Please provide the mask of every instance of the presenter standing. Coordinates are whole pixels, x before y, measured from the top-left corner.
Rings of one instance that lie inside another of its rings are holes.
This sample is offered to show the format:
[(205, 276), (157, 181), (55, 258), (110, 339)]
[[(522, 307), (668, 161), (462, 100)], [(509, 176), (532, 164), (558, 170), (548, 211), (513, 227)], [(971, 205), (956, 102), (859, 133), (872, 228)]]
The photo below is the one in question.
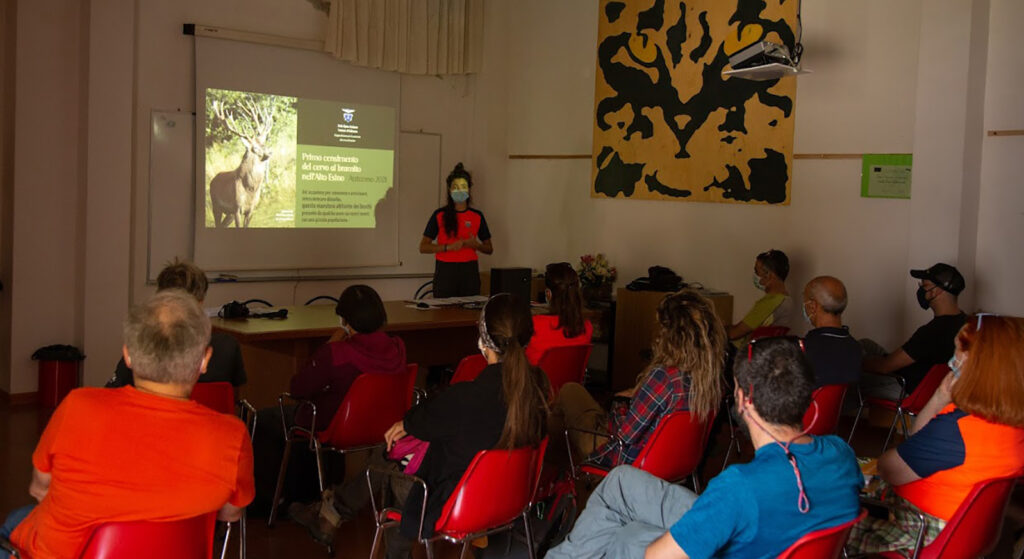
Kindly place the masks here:
[(490, 232), (482, 212), (470, 207), (470, 189), (472, 185), (472, 178), (460, 161), (446, 178), (447, 190), (447, 205), (435, 211), (426, 226), (419, 248), (421, 254), (434, 254), (436, 259), (433, 286), (434, 298), (480, 295), (480, 279), (477, 253), (492, 254), (493, 250)]

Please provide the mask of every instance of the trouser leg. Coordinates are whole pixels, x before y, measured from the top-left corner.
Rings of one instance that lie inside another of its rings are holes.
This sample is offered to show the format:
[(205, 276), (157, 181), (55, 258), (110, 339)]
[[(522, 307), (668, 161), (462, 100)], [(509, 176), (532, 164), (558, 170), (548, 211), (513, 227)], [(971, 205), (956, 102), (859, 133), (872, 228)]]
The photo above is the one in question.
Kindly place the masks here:
[[(566, 383), (560, 391), (555, 405), (556, 413), (562, 417), (566, 428), (606, 431), (607, 414), (585, 388), (577, 383)], [(585, 459), (601, 444), (608, 440), (603, 437), (596, 437), (590, 434), (570, 431), (569, 435), (573, 453), (579, 462)]]
[(645, 548), (689, 510), (698, 496), (693, 492), (628, 466), (622, 466), (612, 470), (606, 478), (598, 485), (572, 531), (563, 543), (548, 552), (546, 559), (557, 559), (611, 557), (642, 557)]

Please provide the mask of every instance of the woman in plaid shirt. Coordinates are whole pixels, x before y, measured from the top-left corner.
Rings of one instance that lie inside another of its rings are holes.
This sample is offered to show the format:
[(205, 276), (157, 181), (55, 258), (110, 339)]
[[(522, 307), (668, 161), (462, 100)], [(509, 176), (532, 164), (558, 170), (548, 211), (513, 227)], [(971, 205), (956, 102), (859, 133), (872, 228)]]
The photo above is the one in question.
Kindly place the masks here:
[(661, 329), (653, 344), (652, 362), (638, 377), (636, 387), (619, 393), (610, 412), (605, 412), (581, 384), (567, 383), (559, 393), (555, 408), (563, 413), (566, 427), (607, 432), (615, 436), (602, 440), (586, 433), (570, 431), (574, 454), (606, 467), (632, 463), (663, 416), (676, 411), (690, 410), (700, 422), (708, 420), (719, 404), (722, 393), (721, 376), (724, 360), (726, 338), (724, 328), (714, 311), (712, 304), (694, 290), (686, 289), (666, 296), (659, 305), (656, 315)]

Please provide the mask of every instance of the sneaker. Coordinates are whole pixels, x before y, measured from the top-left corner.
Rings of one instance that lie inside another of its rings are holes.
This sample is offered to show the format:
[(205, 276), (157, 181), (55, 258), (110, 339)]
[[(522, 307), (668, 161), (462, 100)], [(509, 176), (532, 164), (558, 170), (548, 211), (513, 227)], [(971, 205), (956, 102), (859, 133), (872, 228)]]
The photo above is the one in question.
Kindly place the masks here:
[(321, 503), (318, 501), (310, 504), (292, 503), (288, 508), (288, 513), (292, 520), (306, 528), (311, 537), (319, 543), (328, 547), (332, 547), (336, 528), (326, 521), (321, 519), (320, 514)]

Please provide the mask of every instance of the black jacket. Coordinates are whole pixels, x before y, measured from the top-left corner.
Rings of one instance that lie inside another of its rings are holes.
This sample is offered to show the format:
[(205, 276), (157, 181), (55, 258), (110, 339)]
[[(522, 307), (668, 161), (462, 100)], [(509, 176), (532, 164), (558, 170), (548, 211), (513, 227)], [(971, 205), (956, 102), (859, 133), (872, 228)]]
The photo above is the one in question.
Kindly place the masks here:
[[(200, 375), (198, 382), (229, 382), (236, 387), (244, 385), (247, 379), (240, 348), (235, 338), (228, 334), (213, 330), (210, 342), (213, 352), (205, 374)], [(117, 365), (114, 376), (105, 384), (106, 388), (116, 388), (128, 385), (135, 385), (132, 370), (126, 365), (122, 356)]]
[[(477, 452), (495, 447), (499, 441), (504, 426), (507, 410), (503, 395), (501, 363), (487, 366), (474, 381), (455, 384), (435, 397), (410, 410), (406, 415), (404, 423), (407, 434), (431, 443), (417, 474), (427, 483), (429, 490), (424, 526), (424, 535), (432, 535), (435, 522), (439, 517), (445, 503)], [(419, 527), (419, 517), (422, 504), (422, 492), (416, 484), (405, 503), (401, 531), (407, 538), (415, 538)]]

